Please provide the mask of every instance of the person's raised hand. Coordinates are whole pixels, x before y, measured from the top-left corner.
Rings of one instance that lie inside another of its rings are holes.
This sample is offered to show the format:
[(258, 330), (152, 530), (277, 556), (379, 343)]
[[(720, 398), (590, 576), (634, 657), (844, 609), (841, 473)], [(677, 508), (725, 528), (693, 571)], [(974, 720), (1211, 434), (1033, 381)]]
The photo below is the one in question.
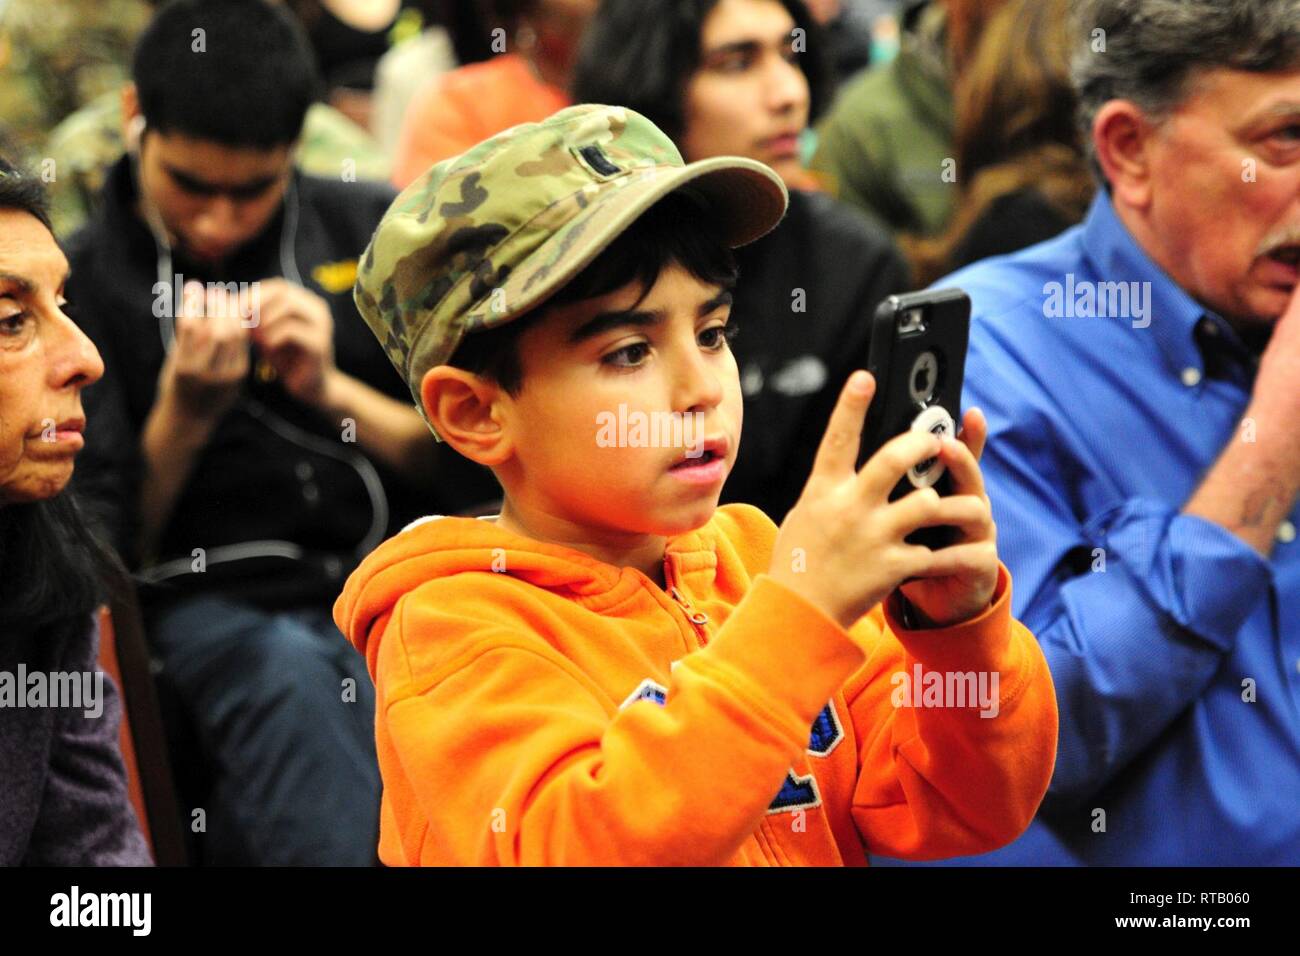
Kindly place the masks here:
[(925, 566), (930, 552), (902, 541), (913, 528), (903, 526), (888, 499), (891, 489), (909, 468), (939, 454), (939, 440), (928, 433), (907, 433), (890, 440), (860, 469), (856, 467), (863, 423), (876, 390), (872, 375), (859, 370), (848, 379), (833, 410), (803, 492), (778, 531), (768, 573), (846, 627)]
[(1253, 389), (1250, 415), (1266, 420), (1293, 436), (1297, 434), (1293, 424), (1300, 415), (1300, 390), (1295, 383), (1300, 382), (1300, 285), (1297, 285), (1287, 308), (1274, 326), (1269, 342), (1262, 356)]
[(972, 618), (989, 606), (997, 582), (998, 568), (995, 526), (979, 463), (987, 436), (987, 423), (980, 409), (970, 409), (965, 413), (959, 438), (943, 438), (939, 461), (946, 466), (953, 492), (941, 498), (932, 488), (913, 491), (894, 504), (907, 511), (906, 524), (920, 518), (918, 526), (948, 525), (957, 529), (953, 543), (933, 551), (926, 567), (914, 574), (917, 579), (903, 584), (902, 593), (923, 618), (922, 624), (941, 626)]
[(207, 289), (199, 282), (189, 282), (184, 286), (181, 312), (175, 319), (175, 341), (162, 366), (159, 382), (160, 396), (172, 402), (184, 416), (197, 422), (212, 422), (220, 418), (234, 402), (249, 368), (248, 303), (217, 285)]
[(259, 282), (257, 323), (252, 331), (254, 345), (273, 368), (286, 391), (294, 397), (308, 404), (319, 406), (324, 402), (329, 377), (335, 370), (333, 344), (334, 326), (329, 304), (318, 295), (285, 279), (277, 278)]

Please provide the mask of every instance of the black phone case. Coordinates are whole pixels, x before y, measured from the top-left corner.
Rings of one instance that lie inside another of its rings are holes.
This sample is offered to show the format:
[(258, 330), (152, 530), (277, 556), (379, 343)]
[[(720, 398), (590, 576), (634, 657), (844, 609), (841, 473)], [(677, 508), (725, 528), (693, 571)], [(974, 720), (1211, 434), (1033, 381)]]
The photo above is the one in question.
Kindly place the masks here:
[[(961, 400), (970, 321), (970, 299), (961, 289), (946, 289), (892, 296), (880, 304), (873, 319), (868, 366), (878, 385), (863, 430), (859, 467), (892, 438), (911, 429), (913, 422), (925, 409), (935, 405), (945, 408), (959, 431), (961, 426)], [(918, 529), (905, 540), (936, 549), (952, 544), (956, 531), (949, 526)], [(902, 478), (889, 497), (892, 502), (916, 489), (907, 475)], [(941, 496), (952, 493), (951, 477), (945, 472), (933, 486)], [(914, 319), (919, 315), (922, 326), (914, 331), (900, 331), (900, 325), (906, 317)], [(925, 376), (933, 376), (933, 388), (929, 390)]]

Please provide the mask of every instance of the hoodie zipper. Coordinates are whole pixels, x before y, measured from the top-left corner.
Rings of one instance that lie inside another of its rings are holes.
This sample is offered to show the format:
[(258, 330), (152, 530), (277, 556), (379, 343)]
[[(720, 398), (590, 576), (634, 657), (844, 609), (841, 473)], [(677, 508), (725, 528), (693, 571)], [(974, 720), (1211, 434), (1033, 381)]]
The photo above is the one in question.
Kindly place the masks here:
[(669, 559), (665, 558), (664, 564), (665, 572), (665, 582), (669, 595), (681, 611), (689, 623), (693, 625), (699, 638), (700, 646), (704, 647), (708, 642), (708, 634), (706, 626), (709, 620), (707, 614), (695, 608), (685, 594), (673, 581), (673, 569)]

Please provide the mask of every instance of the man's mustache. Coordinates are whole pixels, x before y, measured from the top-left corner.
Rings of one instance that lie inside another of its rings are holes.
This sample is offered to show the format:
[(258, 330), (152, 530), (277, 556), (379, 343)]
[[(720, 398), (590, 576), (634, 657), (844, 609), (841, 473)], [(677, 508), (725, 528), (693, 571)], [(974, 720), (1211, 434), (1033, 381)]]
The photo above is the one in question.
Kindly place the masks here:
[(1300, 246), (1300, 223), (1284, 227), (1268, 235), (1260, 244), (1257, 251), (1257, 257), (1268, 256), (1282, 248)]

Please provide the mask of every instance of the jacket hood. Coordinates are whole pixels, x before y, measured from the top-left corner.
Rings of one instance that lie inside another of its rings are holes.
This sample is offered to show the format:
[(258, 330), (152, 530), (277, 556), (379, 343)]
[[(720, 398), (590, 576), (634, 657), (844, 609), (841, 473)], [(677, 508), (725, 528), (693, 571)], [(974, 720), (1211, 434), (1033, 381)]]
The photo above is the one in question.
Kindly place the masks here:
[[(350, 576), (334, 608), (334, 619), (341, 630), (363, 656), (378, 633), (374, 623), (388, 615), (403, 596), (425, 582), (465, 572), (501, 573), (548, 590), (595, 611), (618, 604), (644, 585), (645, 576), (634, 568), (609, 565), (573, 548), (540, 542), (501, 528), (487, 519), (432, 516), (418, 520), (371, 553)], [(725, 514), (735, 508), (757, 511), (746, 506), (731, 506), (722, 508), (701, 528), (667, 539), (664, 562), (672, 568), (674, 579), (685, 573), (718, 568), (717, 550), (725, 533), (722, 525), (731, 525), (737, 517)]]

